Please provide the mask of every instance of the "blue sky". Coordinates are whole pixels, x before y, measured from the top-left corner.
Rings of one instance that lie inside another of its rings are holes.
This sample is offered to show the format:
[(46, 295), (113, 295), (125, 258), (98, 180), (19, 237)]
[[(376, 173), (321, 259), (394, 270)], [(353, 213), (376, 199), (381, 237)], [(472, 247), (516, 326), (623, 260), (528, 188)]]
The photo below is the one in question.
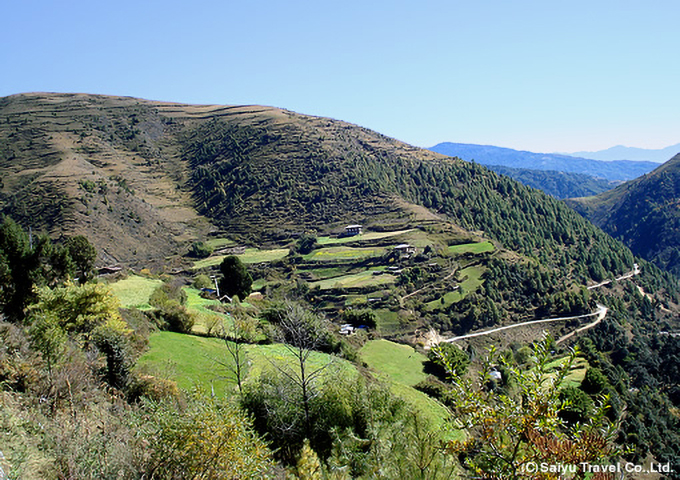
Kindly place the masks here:
[(213, 1), (63, 1), (2, 0), (3, 26), (0, 32), (0, 96), (32, 91), (82, 92), (129, 96), (179, 102), (221, 104), (263, 104), (352, 122), (425, 148), (443, 141), (487, 144), (539, 152), (597, 150), (619, 145), (657, 149), (680, 142), (680, 32), (677, 25), (680, 1), (574, 0), (567, 2), (511, 0), (433, 1), (271, 1), (265, 0)]

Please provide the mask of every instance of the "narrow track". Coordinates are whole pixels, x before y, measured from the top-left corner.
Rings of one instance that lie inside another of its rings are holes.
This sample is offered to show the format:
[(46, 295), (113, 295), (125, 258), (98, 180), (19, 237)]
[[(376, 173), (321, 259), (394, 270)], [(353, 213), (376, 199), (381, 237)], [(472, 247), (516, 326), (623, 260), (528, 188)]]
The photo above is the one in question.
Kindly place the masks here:
[[(441, 340), (446, 343), (452, 343), (459, 340), (492, 334), (497, 332), (530, 325), (553, 322), (573, 320), (596, 316), (598, 317), (595, 321), (578, 328), (557, 340), (557, 344), (561, 343), (581, 332), (592, 328), (601, 322), (606, 316), (609, 309), (603, 305), (598, 304), (598, 309), (592, 313), (576, 316), (552, 318), (528, 321), (483, 331)], [(637, 262), (633, 267), (632, 271), (613, 280), (609, 280), (586, 288), (590, 290), (618, 281), (629, 279), (641, 273)]]

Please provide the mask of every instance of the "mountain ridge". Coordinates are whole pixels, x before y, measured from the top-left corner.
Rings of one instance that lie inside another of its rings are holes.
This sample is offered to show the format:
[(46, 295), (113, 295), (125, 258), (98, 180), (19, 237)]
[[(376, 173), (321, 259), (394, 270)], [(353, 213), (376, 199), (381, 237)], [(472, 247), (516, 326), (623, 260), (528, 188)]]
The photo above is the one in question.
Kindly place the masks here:
[(627, 181), (649, 172), (659, 165), (653, 162), (640, 162), (623, 160), (619, 161), (607, 162), (569, 156), (560, 154), (538, 153), (488, 145), (484, 145), (444, 142), (429, 148), (431, 150), (446, 155), (458, 157), (485, 165), (497, 165), (514, 168), (521, 168), (537, 170), (549, 170), (584, 174), (612, 181)]
[[(0, 171), (4, 180), (0, 193), (0, 208), (37, 232), (42, 224), (52, 235), (85, 234), (99, 247), (103, 261), (145, 265), (152, 261), (170, 268), (179, 261), (191, 243), (219, 231), (246, 244), (287, 241), (294, 235), (310, 230), (329, 233), (354, 223), (388, 225), (419, 221), (424, 211), (470, 232), (481, 232), (520, 254), (537, 258), (550, 268), (578, 269), (577, 276), (596, 279), (628, 270), (633, 261), (630, 254), (557, 200), (492, 172), (479, 165), (414, 147), (371, 130), (333, 119), (304, 115), (267, 106), (205, 106), (80, 94), (27, 94), (0, 99)], [(577, 245), (594, 245), (607, 254), (594, 256)]]
[(594, 151), (585, 151), (569, 153), (564, 153), (567, 155), (597, 160), (606, 161), (621, 160), (623, 159), (637, 161), (650, 161), (659, 163), (663, 163), (680, 152), (680, 143), (659, 149), (649, 149), (634, 147), (629, 147), (621, 145), (614, 146), (604, 150)]
[(680, 277), (680, 153), (648, 174), (619, 186), (612, 190), (594, 197), (579, 198), (567, 200), (567, 204), (608, 233), (626, 244), (634, 253)]

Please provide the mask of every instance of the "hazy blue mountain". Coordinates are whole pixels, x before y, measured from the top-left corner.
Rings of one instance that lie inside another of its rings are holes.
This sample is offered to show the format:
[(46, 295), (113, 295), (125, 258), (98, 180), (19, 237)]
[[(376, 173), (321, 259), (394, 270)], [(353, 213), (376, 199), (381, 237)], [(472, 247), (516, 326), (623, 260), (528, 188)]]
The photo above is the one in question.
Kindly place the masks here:
[(429, 150), (446, 155), (455, 157), (485, 165), (498, 165), (507, 167), (537, 170), (547, 170), (585, 174), (611, 181), (626, 181), (631, 180), (651, 171), (659, 165), (653, 162), (623, 160), (613, 161), (601, 161), (559, 154), (537, 153), (493, 146), (444, 142), (433, 146)]
[(646, 149), (631, 147), (617, 146), (604, 150), (592, 152), (583, 151), (567, 154), (572, 156), (604, 161), (620, 160), (649, 161), (660, 163), (666, 162), (668, 159), (673, 157), (680, 152), (680, 143), (661, 149)]

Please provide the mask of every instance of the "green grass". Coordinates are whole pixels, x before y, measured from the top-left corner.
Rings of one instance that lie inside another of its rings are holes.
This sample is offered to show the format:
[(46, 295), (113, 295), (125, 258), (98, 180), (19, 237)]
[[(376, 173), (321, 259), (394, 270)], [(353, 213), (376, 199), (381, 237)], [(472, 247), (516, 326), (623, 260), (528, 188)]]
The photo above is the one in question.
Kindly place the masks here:
[(373, 270), (368, 270), (366, 271), (353, 274), (330, 278), (315, 282), (309, 283), (310, 288), (318, 287), (322, 290), (334, 288), (354, 288), (392, 284), (396, 282), (396, 276), (388, 274), (378, 275), (373, 275)]
[[(466, 295), (475, 291), (483, 284), (482, 274), (485, 272), (484, 268), (477, 266), (471, 266), (461, 270), (459, 276), (465, 279), (460, 284), (460, 288), (446, 293), (441, 297), (426, 304), (427, 310), (435, 310), (444, 308), (463, 299)], [(445, 301), (442, 303), (441, 298)]]
[(231, 363), (231, 358), (228, 354), (222, 340), (214, 338), (209, 338), (163, 331), (152, 334), (149, 339), (149, 348), (137, 362), (137, 368), (153, 372), (160, 372), (176, 382), (181, 389), (189, 390), (197, 386), (207, 392), (211, 392), (211, 384), (217, 395), (232, 395), (236, 384), (226, 369), (218, 364), (216, 360)]
[(453, 255), (472, 254), (477, 254), (493, 252), (495, 249), (494, 245), (489, 241), (473, 243), (466, 244), (454, 245), (448, 247), (448, 252)]
[(361, 248), (345, 247), (329, 247), (315, 250), (309, 254), (303, 256), (304, 259), (308, 261), (317, 261), (321, 262), (332, 261), (356, 260), (379, 256), (385, 253), (386, 248), (382, 247), (365, 247)]
[(110, 285), (111, 292), (119, 299), (121, 306), (128, 308), (137, 308), (143, 310), (151, 309), (149, 303), (149, 299), (154, 290), (163, 284), (162, 280), (149, 278), (133, 275), (116, 282)]
[[(414, 407), (436, 427), (444, 427), (448, 422), (451, 413), (446, 407), (428, 396), (411, 387), (419, 382), (426, 379), (427, 375), (423, 371), (423, 363), (427, 360), (426, 356), (418, 352), (411, 346), (398, 344), (383, 339), (370, 341), (360, 350), (361, 358), (374, 370), (378, 373), (378, 377), (388, 381), (393, 393)], [(464, 433), (454, 430), (446, 434), (447, 439), (464, 439)]]
[[(287, 248), (282, 249), (262, 250), (255, 248), (246, 248), (245, 253), (237, 256), (243, 263), (250, 264), (269, 262), (279, 260), (285, 257), (289, 252)], [(212, 256), (195, 262), (192, 268), (195, 269), (207, 268), (219, 265), (226, 257), (226, 255), (219, 255), (217, 256)]]
[[(395, 382), (391, 383), (391, 391), (400, 398), (417, 409), (425, 418), (429, 420), (432, 426), (436, 428), (441, 428), (447, 426), (449, 418), (451, 414), (447, 407), (438, 402), (424, 393), (411, 387)], [(448, 440), (463, 440), (465, 437), (465, 433), (458, 430), (446, 431), (444, 437)]]
[(367, 342), (360, 351), (361, 358), (372, 368), (389, 376), (390, 380), (409, 386), (412, 386), (426, 379), (427, 375), (423, 371), (423, 363), (428, 360), (426, 356), (418, 352), (411, 346), (399, 344), (382, 339)]
[[(296, 370), (297, 368), (296, 359), (288, 348), (282, 344), (273, 344), (269, 345), (249, 345), (247, 348), (247, 357), (250, 362), (250, 369), (247, 381), (255, 381), (265, 371), (272, 370), (277, 371), (275, 365), (287, 367)], [(330, 355), (319, 352), (311, 352), (307, 366), (309, 372), (321, 368), (325, 368), (324, 374), (320, 377), (332, 379), (336, 375), (340, 375), (344, 377), (348, 375), (357, 375), (358, 373), (355, 366), (346, 360)]]
[(237, 245), (234, 241), (224, 238), (214, 238), (216, 239), (211, 239), (204, 242), (207, 245), (215, 249), (223, 248), (224, 247)]
[[(177, 382), (180, 389), (189, 390), (197, 386), (207, 392), (211, 392), (211, 384), (217, 395), (230, 395), (235, 393), (236, 382), (231, 373), (217, 361), (234, 365), (221, 339), (167, 332), (156, 332), (150, 336), (148, 350), (138, 361), (136, 367), (151, 373), (158, 372)], [(266, 370), (275, 368), (272, 363), (295, 367), (294, 358), (286, 347), (280, 343), (270, 345), (247, 345), (245, 351), (247, 366), (246, 382), (254, 381)], [(336, 375), (346, 376), (359, 374), (354, 365), (345, 360), (329, 355), (312, 351), (308, 365), (312, 370), (329, 364), (321, 378), (331, 379)]]
[(312, 274), (317, 279), (321, 280), (336, 277), (342, 276), (346, 272), (346, 268), (338, 267), (321, 267), (319, 268), (301, 269), (301, 271), (308, 272)]
[[(585, 358), (577, 357), (571, 367), (563, 382), (563, 387), (567, 387), (571, 386), (575, 387), (579, 387), (582, 382), (589, 367), (589, 363)], [(561, 357), (547, 364), (546, 367), (549, 371), (556, 369), (565, 362), (567, 361), (567, 357)], [(548, 375), (554, 376), (553, 372)]]
[(231, 317), (225, 314), (213, 311), (207, 307), (211, 305), (221, 305), (221, 302), (217, 300), (206, 299), (200, 296), (200, 291), (191, 287), (183, 287), (184, 292), (187, 294), (187, 301), (186, 306), (188, 310), (196, 315), (196, 322), (192, 330), (194, 333), (203, 334), (208, 333), (208, 326), (215, 318), (220, 319), (225, 322), (226, 329), (232, 325)]
[(346, 295), (345, 298), (345, 305), (348, 306), (362, 306), (367, 305), (368, 301), (368, 297), (365, 295)]
[(383, 335), (390, 334), (394, 333), (400, 330), (400, 321), (398, 313), (390, 310), (384, 309), (374, 309), (373, 311), (376, 315), (376, 319), (377, 327), (378, 331)]
[(354, 236), (337, 238), (337, 237), (322, 236), (317, 238), (317, 243), (321, 245), (329, 245), (338, 244), (361, 241), (375, 240), (392, 237), (407, 233), (413, 231), (413, 229), (408, 229), (406, 230), (388, 232), (369, 232)]

